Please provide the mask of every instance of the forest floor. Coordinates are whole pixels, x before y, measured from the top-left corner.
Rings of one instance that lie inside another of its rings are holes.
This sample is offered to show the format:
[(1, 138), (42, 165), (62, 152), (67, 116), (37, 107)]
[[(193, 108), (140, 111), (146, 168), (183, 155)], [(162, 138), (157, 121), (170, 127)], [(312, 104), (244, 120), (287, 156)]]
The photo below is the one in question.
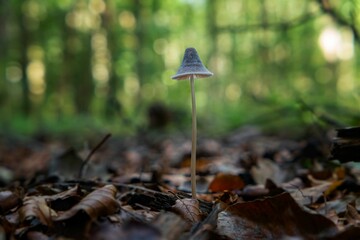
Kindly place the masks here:
[(190, 169), (190, 158), (191, 140), (184, 136), (169, 137), (149, 133), (130, 138), (103, 136), (81, 147), (71, 146), (70, 141), (58, 140), (27, 141), (5, 138), (0, 141), (0, 183), (2, 187), (0, 193), (0, 239), (175, 239), (360, 239), (360, 197), (360, 166), (353, 162), (340, 164), (329, 159), (334, 134), (326, 133), (297, 140), (265, 135), (257, 127), (246, 127), (221, 138), (200, 138), (198, 142), (197, 161), (197, 200), (191, 198)]

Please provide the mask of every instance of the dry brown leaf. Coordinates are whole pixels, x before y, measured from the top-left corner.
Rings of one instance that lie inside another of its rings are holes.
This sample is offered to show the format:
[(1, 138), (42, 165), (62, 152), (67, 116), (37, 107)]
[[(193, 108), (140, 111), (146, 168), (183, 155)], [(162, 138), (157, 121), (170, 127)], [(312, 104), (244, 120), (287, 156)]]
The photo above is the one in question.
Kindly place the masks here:
[(336, 235), (328, 238), (324, 238), (324, 240), (347, 240), (360, 239), (360, 229), (359, 227), (351, 226), (340, 232)]
[(232, 192), (225, 191), (224, 193), (219, 196), (216, 200), (216, 202), (220, 202), (230, 205), (236, 203), (238, 200), (238, 195)]
[(172, 209), (187, 221), (193, 224), (198, 222), (201, 221), (201, 214), (199, 206), (199, 201), (195, 199), (190, 198), (186, 198), (184, 199), (180, 199), (176, 200), (175, 204)]
[(30, 178), (37, 172), (47, 171), (46, 170), (48, 166), (48, 163), (51, 157), (50, 152), (46, 149), (38, 152), (34, 152), (26, 157), (22, 162), (22, 163), (17, 165), (16, 170), (15, 172), (17, 176), (20, 176), (26, 178)]
[(265, 184), (268, 178), (272, 180), (277, 184), (278, 184), (282, 183), (286, 176), (286, 172), (280, 169), (279, 165), (272, 161), (268, 159), (263, 159), (261, 158), (257, 160), (257, 165), (251, 168), (250, 172), (254, 179), (256, 183), (261, 184)]
[(240, 190), (244, 188), (245, 184), (241, 177), (237, 175), (225, 173), (220, 173), (215, 176), (215, 177), (210, 184), (208, 188), (210, 192), (219, 192), (236, 190)]
[(336, 211), (332, 209), (328, 211), (327, 210), (325, 217), (326, 217), (331, 220), (335, 225), (336, 223), (336, 225), (339, 230), (343, 229), (343, 225), (342, 222), (339, 217)]
[(336, 190), (339, 186), (343, 184), (344, 180), (336, 180), (338, 181), (333, 181), (329, 187), (328, 187), (324, 193), (324, 195), (327, 197), (328, 196)]
[(238, 195), (242, 197), (245, 200), (253, 200), (269, 195), (270, 191), (270, 190), (261, 185), (247, 185)]
[[(316, 181), (327, 181), (331, 180), (334, 174), (332, 170), (328, 169), (324, 170), (323, 168), (322, 170), (312, 171), (310, 170), (308, 174), (308, 178), (309, 178)], [(317, 163), (316, 167), (318, 165)]]
[(161, 240), (165, 239), (161, 237), (161, 232), (155, 227), (151, 224), (145, 222), (141, 222), (132, 220), (127, 222), (126, 222), (121, 225), (115, 225), (108, 222), (100, 222), (96, 224), (89, 235), (86, 239), (91, 240), (97, 240), (101, 239), (105, 240), (140, 240), (144, 239), (149, 240)]
[[(0, 230), (1, 234), (7, 234), (8, 236), (13, 233), (15, 232), (16, 226), (20, 225), (19, 224), (19, 217), (17, 212), (15, 212), (8, 215), (0, 217)], [(6, 238), (1, 238), (4, 239)]]
[[(199, 172), (206, 171), (211, 163), (212, 163), (212, 159), (208, 158), (200, 157), (201, 158), (197, 158), (196, 169)], [(181, 163), (180, 167), (183, 168), (190, 168), (191, 157), (190, 156), (186, 156)]]
[(81, 190), (78, 185), (75, 186), (65, 191), (61, 192), (60, 193), (49, 196), (46, 197), (48, 201), (62, 200), (66, 199), (71, 196), (79, 196), (81, 194)]
[(115, 212), (119, 209), (119, 204), (115, 198), (117, 191), (116, 187), (113, 185), (107, 185), (103, 187), (92, 192), (83, 199), (76, 205), (53, 220), (58, 221), (66, 220), (76, 215), (80, 211), (84, 211), (91, 219), (95, 219), (100, 216), (103, 216), (111, 214)]
[(0, 194), (0, 212), (1, 214), (5, 213), (9, 210), (13, 208), (21, 203), (21, 198), (20, 200), (19, 196), (12, 192), (7, 190), (8, 191), (1, 191)]
[(287, 189), (291, 194), (294, 199), (300, 204), (302, 205), (306, 205), (311, 204), (315, 202), (321, 197), (327, 197), (333, 193), (336, 189), (344, 183), (344, 180), (338, 180), (334, 181), (317, 181), (316, 183), (317, 185), (312, 187), (301, 189), (297, 189), (296, 186), (292, 189), (288, 188)]
[(333, 178), (335, 179), (339, 179), (340, 180), (345, 179), (346, 175), (346, 168), (343, 166), (339, 166), (341, 167), (337, 167), (334, 171), (333, 176), (334, 174)]
[(183, 218), (182, 218), (176, 214), (171, 212), (162, 212), (157, 218), (154, 222), (154, 226), (158, 229), (159, 229), (161, 233), (162, 239), (172, 240), (176, 240), (180, 238), (180, 237), (187, 229), (187, 225), (188, 225)]
[(60, 175), (62, 178), (67, 179), (71, 179), (78, 175), (78, 172), (83, 162), (83, 160), (75, 149), (71, 147), (58, 156), (52, 158), (50, 163), (49, 166), (49, 173), (53, 175)]
[(115, 196), (118, 190), (112, 185), (107, 185), (90, 193), (77, 204), (70, 209), (64, 212), (53, 220), (55, 228), (58, 234), (61, 235), (78, 239), (88, 238), (90, 227), (92, 222), (99, 217), (112, 214), (119, 209), (119, 203), (116, 201)]
[(28, 240), (49, 240), (49, 237), (46, 235), (40, 232), (34, 231), (29, 231), (28, 233), (27, 231), (26, 238)]
[(233, 239), (282, 239), (288, 237), (299, 237), (305, 239), (315, 239), (320, 237), (331, 236), (337, 233), (337, 229), (334, 223), (330, 220), (318, 214), (312, 214), (305, 211), (297, 205), (293, 198), (288, 193), (284, 193), (277, 196), (251, 202), (240, 203), (230, 206), (224, 211), (220, 212), (218, 216), (217, 229), (219, 233)]
[(349, 224), (356, 225), (354, 226), (359, 226), (360, 220), (360, 216), (356, 208), (356, 207), (351, 204), (347, 204), (347, 207), (345, 217)]
[(48, 196), (46, 196), (46, 201), (48, 202), (52, 209), (59, 211), (65, 211), (69, 209), (81, 200), (81, 189), (77, 186), (74, 187), (60, 193), (54, 195)]
[(321, 197), (322, 197), (324, 193), (332, 184), (331, 182), (324, 182), (320, 185), (319, 185), (312, 187), (301, 189), (296, 189), (296, 188), (291, 192), (291, 196), (301, 205), (306, 205), (311, 204), (315, 202)]
[(55, 211), (48, 207), (45, 197), (35, 196), (29, 196), (31, 197), (26, 197), (23, 201), (23, 205), (19, 210), (20, 221), (26, 225), (32, 225), (37, 223), (33, 220), (38, 220), (42, 224), (46, 226), (51, 226), (52, 224), (52, 217), (56, 216), (57, 215)]

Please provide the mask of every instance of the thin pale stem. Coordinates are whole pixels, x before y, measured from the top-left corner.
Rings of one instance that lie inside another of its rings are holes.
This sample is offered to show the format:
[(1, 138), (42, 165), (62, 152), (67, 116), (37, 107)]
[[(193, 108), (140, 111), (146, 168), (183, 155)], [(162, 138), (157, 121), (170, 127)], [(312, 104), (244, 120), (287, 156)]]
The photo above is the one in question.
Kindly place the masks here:
[(191, 91), (192, 103), (192, 140), (191, 159), (191, 180), (192, 198), (196, 200), (196, 153), (197, 135), (197, 131), (196, 112), (196, 101), (195, 97), (194, 80), (194, 75), (191, 75), (190, 78)]

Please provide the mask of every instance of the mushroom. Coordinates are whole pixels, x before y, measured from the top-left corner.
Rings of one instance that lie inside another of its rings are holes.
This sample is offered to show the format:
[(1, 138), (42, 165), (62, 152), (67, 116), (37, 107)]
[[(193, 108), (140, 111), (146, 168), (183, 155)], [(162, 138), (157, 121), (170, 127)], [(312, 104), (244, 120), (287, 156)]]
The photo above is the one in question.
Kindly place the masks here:
[(171, 78), (177, 80), (182, 80), (189, 79), (190, 81), (191, 92), (192, 114), (192, 137), (191, 160), (191, 180), (192, 198), (196, 200), (196, 153), (197, 135), (196, 112), (196, 103), (194, 81), (195, 78), (204, 78), (209, 77), (214, 74), (206, 68), (201, 61), (195, 48), (187, 48), (185, 51), (182, 63), (176, 74)]

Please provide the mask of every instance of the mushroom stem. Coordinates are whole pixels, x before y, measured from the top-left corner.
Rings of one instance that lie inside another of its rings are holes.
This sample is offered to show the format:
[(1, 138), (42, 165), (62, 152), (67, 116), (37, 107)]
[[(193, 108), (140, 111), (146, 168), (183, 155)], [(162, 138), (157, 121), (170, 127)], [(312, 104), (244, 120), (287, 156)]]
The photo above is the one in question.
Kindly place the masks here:
[(195, 96), (194, 81), (195, 77), (193, 74), (189, 76), (191, 89), (192, 105), (192, 139), (191, 160), (191, 180), (192, 198), (196, 200), (196, 152), (197, 136), (197, 132), (196, 111), (196, 101)]

